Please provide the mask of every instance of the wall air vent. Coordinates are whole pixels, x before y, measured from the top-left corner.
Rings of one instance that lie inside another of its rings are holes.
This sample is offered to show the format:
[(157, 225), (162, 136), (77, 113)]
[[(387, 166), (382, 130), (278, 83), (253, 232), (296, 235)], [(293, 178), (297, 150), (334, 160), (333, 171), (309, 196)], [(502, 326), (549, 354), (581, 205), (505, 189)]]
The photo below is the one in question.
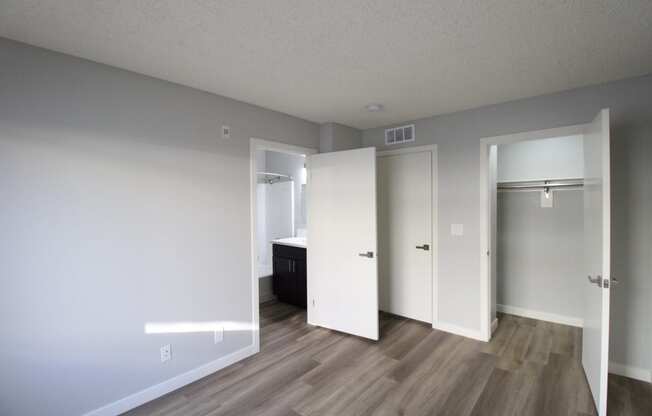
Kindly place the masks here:
[(392, 145), (406, 143), (415, 141), (415, 128), (414, 124), (387, 129), (385, 131), (385, 145)]

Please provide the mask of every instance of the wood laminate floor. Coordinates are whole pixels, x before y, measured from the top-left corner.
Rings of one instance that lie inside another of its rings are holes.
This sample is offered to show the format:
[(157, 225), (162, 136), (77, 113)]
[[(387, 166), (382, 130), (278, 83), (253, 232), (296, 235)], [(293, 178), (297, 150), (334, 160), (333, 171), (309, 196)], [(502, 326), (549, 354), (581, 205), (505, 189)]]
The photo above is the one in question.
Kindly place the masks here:
[[(224, 415), (282, 415), (301, 416), (324, 415), (361, 415), (372, 416), (395, 415), (555, 415), (594, 415), (595, 411), (579, 361), (581, 346), (581, 329), (507, 315), (500, 316), (499, 326), (490, 343), (484, 343), (434, 330), (426, 324), (381, 313), (381, 341), (375, 342), (307, 325), (305, 311), (281, 303), (271, 302), (261, 306), (261, 352), (249, 358), (134, 410), (129, 415), (215, 416)], [(624, 380), (610, 380), (611, 391), (622, 390), (613, 415), (651, 414), (645, 403), (634, 400), (645, 388), (637, 385), (634, 390)]]

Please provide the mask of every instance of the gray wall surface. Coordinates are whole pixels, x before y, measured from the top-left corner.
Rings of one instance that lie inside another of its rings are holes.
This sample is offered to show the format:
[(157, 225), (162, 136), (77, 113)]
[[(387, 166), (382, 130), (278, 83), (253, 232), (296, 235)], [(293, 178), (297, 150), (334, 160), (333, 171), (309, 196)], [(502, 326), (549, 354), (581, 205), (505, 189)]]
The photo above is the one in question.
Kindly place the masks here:
[[(553, 190), (551, 194), (553, 201), (553, 208), (541, 208), (541, 191), (498, 191), (497, 216), (497, 228), (494, 243), (496, 257), (496, 303), (580, 320), (583, 313), (582, 299), (585, 282), (583, 278), (583, 192), (579, 190)], [(583, 136), (566, 137), (520, 142), (491, 147), (497, 149), (496, 173), (499, 181), (522, 181), (561, 178), (584, 178)]]
[(583, 135), (527, 141), (498, 146), (499, 163), (497, 172), (498, 182), (523, 181), (550, 179), (584, 178), (584, 172)]
[[(214, 346), (212, 333), (146, 335), (143, 326), (149, 322), (252, 321), (251, 286), (249, 137), (255, 137), (318, 148), (320, 126), (293, 117), (144, 76), (0, 38), (0, 268), (0, 324), (2, 329), (0, 385), (0, 415), (75, 415), (94, 409), (251, 345), (252, 331), (224, 333), (224, 342)], [(172, 344), (172, 360), (161, 364), (158, 349), (165, 344)], [(232, 126), (232, 138), (226, 142), (219, 138), (222, 123)]]
[(583, 314), (583, 305), (581, 301), (586, 284), (583, 267), (583, 192), (579, 190), (553, 191), (554, 208), (542, 208), (540, 202), (540, 192), (498, 192), (497, 241), (497, 304), (506, 305), (573, 318), (581, 318)]
[(321, 153), (338, 151), (358, 148), (362, 146), (362, 132), (357, 129), (335, 123), (326, 123), (321, 125), (320, 130), (320, 141), (319, 150)]
[[(652, 177), (652, 76), (645, 76), (460, 112), (415, 121), (417, 141), (411, 145), (438, 144), (439, 214), (439, 262), (438, 267), (439, 285), (438, 308), (441, 321), (472, 330), (480, 329), (480, 254), (486, 249), (480, 245), (479, 216), (479, 177), (480, 138), (591, 122), (601, 108), (611, 108), (612, 168), (612, 240), (613, 274), (623, 282), (612, 294), (612, 338), (611, 359), (617, 362), (649, 369), (652, 365), (652, 332), (651, 328), (652, 302)], [(384, 127), (363, 131), (363, 145), (384, 149)], [(451, 223), (465, 223), (465, 236), (456, 238), (450, 235)]]

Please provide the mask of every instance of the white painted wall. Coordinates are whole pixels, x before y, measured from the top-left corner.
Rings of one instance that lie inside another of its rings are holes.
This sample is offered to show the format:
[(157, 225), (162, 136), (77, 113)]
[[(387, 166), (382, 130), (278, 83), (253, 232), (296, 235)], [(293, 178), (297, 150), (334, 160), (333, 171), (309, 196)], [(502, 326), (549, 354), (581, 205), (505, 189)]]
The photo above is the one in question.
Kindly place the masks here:
[(552, 179), (584, 178), (583, 168), (584, 164), (583, 157), (583, 145), (582, 135), (521, 142), (499, 146), (498, 182)]
[[(245, 348), (252, 343), (252, 330), (227, 331), (222, 344), (214, 345), (212, 333), (145, 335), (144, 326), (148, 322), (211, 321), (231, 320), (245, 324), (252, 322), (251, 279), (249, 137), (257, 137), (316, 148), (319, 140), (319, 125), (207, 93), (0, 38), (0, 258), (0, 325), (2, 329), (0, 385), (0, 415), (77, 415), (100, 407)], [(160, 363), (159, 346), (172, 344), (172, 361)], [(232, 138), (226, 142), (219, 138), (221, 124), (232, 126)]]
[[(611, 360), (619, 363), (648, 369), (652, 367), (652, 332), (649, 318), (652, 314), (652, 280), (649, 272), (652, 267), (652, 171), (652, 98), (652, 75), (620, 81), (413, 121), (416, 126), (417, 141), (411, 145), (438, 144), (439, 172), (439, 316), (442, 323), (472, 331), (480, 331), (480, 254), (486, 249), (480, 245), (479, 216), (480, 138), (591, 122), (601, 108), (610, 108), (612, 120), (612, 233), (613, 275), (626, 282), (612, 292), (612, 329)], [(384, 128), (363, 130), (363, 145), (384, 149)], [(452, 223), (464, 223), (465, 236), (457, 237), (449, 234)], [(411, 123), (407, 121), (396, 125)]]

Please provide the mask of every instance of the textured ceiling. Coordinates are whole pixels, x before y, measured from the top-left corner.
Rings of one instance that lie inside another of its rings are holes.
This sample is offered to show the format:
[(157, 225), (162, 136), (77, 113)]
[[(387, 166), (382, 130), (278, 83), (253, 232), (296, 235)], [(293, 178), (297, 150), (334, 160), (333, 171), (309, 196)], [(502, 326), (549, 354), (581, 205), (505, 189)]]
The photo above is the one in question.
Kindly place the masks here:
[[(652, 1), (648, 0), (375, 0), (262, 0), (258, 1), (178, 0), (157, 1), (153, 0), (0, 0), (0, 36), (74, 55), (241, 100), (317, 122), (333, 121), (362, 129), (568, 89), (652, 72)], [(382, 103), (386, 110), (376, 113), (365, 112), (365, 104)]]

